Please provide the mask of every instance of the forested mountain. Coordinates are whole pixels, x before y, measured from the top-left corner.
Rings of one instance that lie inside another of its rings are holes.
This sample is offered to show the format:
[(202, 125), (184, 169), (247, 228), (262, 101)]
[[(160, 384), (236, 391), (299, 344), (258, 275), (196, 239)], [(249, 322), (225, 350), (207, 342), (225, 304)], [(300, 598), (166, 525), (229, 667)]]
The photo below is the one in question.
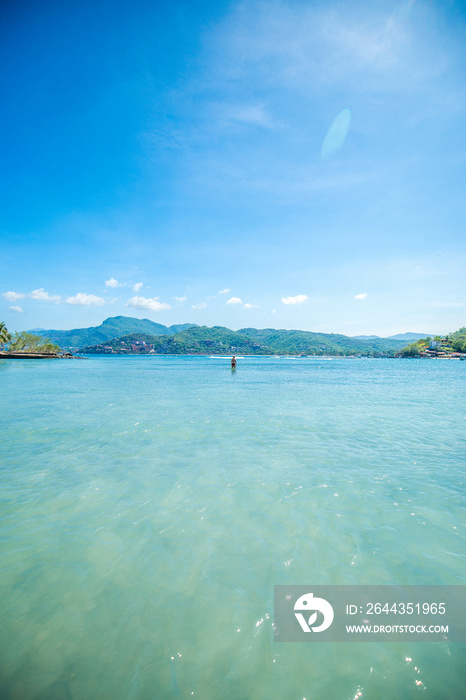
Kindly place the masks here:
[(80, 351), (89, 354), (112, 354), (145, 353), (168, 354), (245, 354), (264, 355), (269, 354), (292, 355), (342, 355), (361, 354), (365, 355), (384, 354), (392, 354), (403, 346), (403, 342), (383, 339), (359, 340), (341, 335), (316, 333), (292, 330), (258, 329), (249, 328), (236, 331), (223, 327), (192, 326), (180, 332), (169, 335), (159, 335), (135, 333), (95, 345), (82, 347)]
[(123, 316), (109, 317), (99, 326), (79, 329), (65, 330), (47, 330), (41, 329), (36, 331), (37, 334), (47, 338), (56, 343), (64, 350), (75, 350), (85, 346), (97, 345), (106, 341), (134, 333), (145, 333), (153, 336), (172, 335), (188, 328), (195, 324), (179, 324), (168, 327), (150, 320)]
[(210, 327), (193, 324), (179, 324), (168, 327), (150, 320), (121, 316), (107, 318), (100, 326), (65, 331), (39, 329), (36, 333), (58, 344), (62, 349), (89, 353), (120, 354), (134, 353), (181, 354), (220, 354), (225, 353), (299, 355), (353, 355), (393, 354), (402, 348), (407, 338), (418, 334), (404, 334), (390, 338), (382, 338), (375, 336), (359, 337), (294, 330), (245, 328), (235, 331), (219, 326)]
[(245, 328), (238, 332), (258, 342), (265, 344), (278, 354), (351, 354), (394, 351), (402, 346), (402, 342), (380, 338), (357, 339), (339, 334), (330, 334), (293, 330), (286, 330)]

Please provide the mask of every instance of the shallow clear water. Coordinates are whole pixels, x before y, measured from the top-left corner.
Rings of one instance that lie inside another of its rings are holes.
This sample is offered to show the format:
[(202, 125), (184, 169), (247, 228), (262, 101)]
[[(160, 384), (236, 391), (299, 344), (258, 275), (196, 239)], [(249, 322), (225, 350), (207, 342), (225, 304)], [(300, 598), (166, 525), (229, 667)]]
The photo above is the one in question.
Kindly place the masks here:
[(244, 358), (232, 374), (228, 360), (193, 357), (140, 357), (96, 357), (80, 361), (0, 361), (1, 427), (0, 698), (92, 699), (199, 698), (203, 700), (334, 700), (410, 698), (454, 699), (464, 697), (466, 650), (464, 645), (421, 643), (275, 644), (272, 639), (274, 584), (466, 584), (464, 461), (466, 363), (454, 361)]

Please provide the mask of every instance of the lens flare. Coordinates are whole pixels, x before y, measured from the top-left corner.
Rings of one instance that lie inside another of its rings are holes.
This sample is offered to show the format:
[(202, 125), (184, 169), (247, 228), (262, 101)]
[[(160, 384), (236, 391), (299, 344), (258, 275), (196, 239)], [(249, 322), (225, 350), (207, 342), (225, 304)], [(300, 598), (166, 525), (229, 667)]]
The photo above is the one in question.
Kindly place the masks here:
[(324, 160), (331, 158), (343, 146), (350, 128), (351, 120), (351, 112), (348, 108), (344, 108), (337, 116), (332, 123), (326, 135), (322, 145), (321, 156)]

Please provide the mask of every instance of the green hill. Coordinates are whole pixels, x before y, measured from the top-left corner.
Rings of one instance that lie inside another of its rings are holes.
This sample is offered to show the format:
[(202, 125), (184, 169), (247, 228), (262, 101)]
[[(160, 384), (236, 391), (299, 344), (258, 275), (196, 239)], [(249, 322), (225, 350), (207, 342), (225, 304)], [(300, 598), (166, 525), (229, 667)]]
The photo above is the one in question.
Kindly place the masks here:
[(394, 352), (402, 346), (402, 341), (379, 338), (358, 339), (338, 334), (328, 334), (294, 330), (261, 329), (245, 328), (238, 332), (253, 339), (257, 342), (266, 344), (275, 354), (326, 354), (337, 355), (360, 354), (387, 353)]
[(451, 343), (451, 346), (454, 351), (459, 352), (466, 353), (466, 327), (461, 327), (457, 332), (452, 333), (448, 336)]
[(82, 347), (80, 351), (87, 354), (112, 353), (122, 354), (135, 353), (177, 354), (237, 354), (260, 355), (270, 354), (291, 355), (360, 355), (393, 354), (403, 346), (404, 342), (383, 339), (359, 340), (338, 334), (324, 334), (293, 330), (257, 329), (250, 328), (234, 331), (224, 327), (191, 326), (180, 332), (168, 335), (140, 333), (133, 333), (98, 344)]
[[(88, 353), (131, 353), (135, 352), (165, 354), (242, 354), (315, 355), (393, 355), (406, 344), (406, 334), (401, 335), (399, 339), (374, 337), (359, 338), (336, 334), (317, 333), (297, 330), (245, 328), (235, 331), (219, 326), (210, 327), (191, 324), (178, 324), (168, 327), (150, 320), (121, 316), (107, 318), (100, 326), (65, 331), (40, 329), (37, 334), (48, 338), (65, 350), (80, 351)], [(456, 342), (462, 346), (463, 341), (463, 330), (460, 330)]]
[(453, 353), (462, 353), (466, 354), (466, 327), (463, 327), (458, 330), (445, 336), (434, 336), (433, 340), (430, 336), (420, 339), (412, 343), (401, 349), (400, 355), (404, 357), (410, 357), (446, 355)]
[(270, 354), (270, 349), (252, 340), (226, 328), (218, 327), (209, 328), (205, 326), (201, 327), (192, 327), (173, 335), (157, 336), (137, 333), (131, 334), (94, 346), (81, 348), (81, 352), (88, 354), (125, 354), (136, 353), (177, 354), (223, 354), (227, 353), (262, 354)]
[(109, 317), (99, 326), (65, 331), (57, 330), (39, 330), (37, 334), (48, 338), (63, 349), (76, 350), (83, 347), (101, 344), (109, 340), (122, 337), (134, 333), (145, 333), (153, 336), (172, 335), (192, 326), (194, 324), (180, 324), (168, 327), (147, 319), (140, 319), (123, 316)]

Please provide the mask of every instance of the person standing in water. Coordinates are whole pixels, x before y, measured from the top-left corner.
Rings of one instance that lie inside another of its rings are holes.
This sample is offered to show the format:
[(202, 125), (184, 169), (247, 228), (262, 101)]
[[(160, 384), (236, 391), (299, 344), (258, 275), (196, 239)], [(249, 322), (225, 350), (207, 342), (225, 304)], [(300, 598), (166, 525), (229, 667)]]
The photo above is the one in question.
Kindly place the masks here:
[(236, 358), (234, 354), (231, 360), (231, 368), (232, 370), (236, 369)]

